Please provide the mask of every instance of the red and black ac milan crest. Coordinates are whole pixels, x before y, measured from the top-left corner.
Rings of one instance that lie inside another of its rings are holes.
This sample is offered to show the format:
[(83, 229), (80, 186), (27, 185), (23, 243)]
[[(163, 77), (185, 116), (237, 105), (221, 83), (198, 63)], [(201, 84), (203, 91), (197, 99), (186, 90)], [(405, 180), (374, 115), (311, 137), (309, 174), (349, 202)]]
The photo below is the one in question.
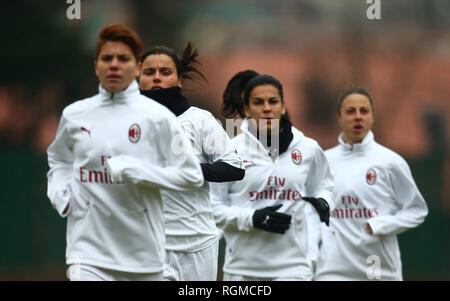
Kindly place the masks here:
[(294, 149), (291, 154), (291, 158), (294, 164), (299, 165), (302, 161), (302, 155), (300, 151), (296, 149)]
[(374, 169), (372, 168), (371, 168), (367, 171), (366, 176), (366, 182), (370, 185), (374, 185), (376, 183), (377, 175)]
[(140, 140), (141, 134), (141, 129), (139, 125), (135, 123), (131, 125), (128, 132), (129, 139), (132, 143), (136, 143)]

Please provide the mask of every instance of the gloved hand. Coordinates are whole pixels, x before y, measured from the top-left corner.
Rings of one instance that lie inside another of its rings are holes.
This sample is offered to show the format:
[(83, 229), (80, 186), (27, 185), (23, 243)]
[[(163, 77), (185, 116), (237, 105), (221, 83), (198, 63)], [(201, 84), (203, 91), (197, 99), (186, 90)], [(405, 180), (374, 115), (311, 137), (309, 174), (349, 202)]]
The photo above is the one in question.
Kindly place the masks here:
[(274, 233), (283, 234), (287, 231), (290, 225), (291, 220), (291, 216), (287, 214), (277, 212), (275, 211), (283, 206), (281, 205), (271, 206), (256, 210), (253, 215), (253, 226), (256, 228), (261, 229), (265, 231)]
[(328, 203), (322, 198), (307, 197), (303, 197), (302, 199), (312, 204), (313, 207), (315, 208), (319, 215), (320, 219), (321, 222), (325, 222), (326, 225), (329, 226), (330, 210)]

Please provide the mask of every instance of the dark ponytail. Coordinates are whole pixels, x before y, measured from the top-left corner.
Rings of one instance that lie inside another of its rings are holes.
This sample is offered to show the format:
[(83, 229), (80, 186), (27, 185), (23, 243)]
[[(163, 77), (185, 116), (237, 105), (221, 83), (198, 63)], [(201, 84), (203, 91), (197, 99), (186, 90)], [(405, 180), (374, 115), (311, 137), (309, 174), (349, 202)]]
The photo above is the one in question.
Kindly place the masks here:
[(198, 59), (199, 53), (198, 49), (193, 47), (193, 44), (189, 41), (180, 59), (176, 54), (174, 50), (165, 46), (156, 46), (152, 48), (148, 51), (144, 53), (141, 58), (141, 62), (144, 62), (147, 57), (151, 55), (160, 54), (164, 54), (170, 57), (175, 64), (178, 78), (181, 77), (182, 81), (188, 79), (193, 81), (201, 85), (201, 81), (208, 83), (207, 79), (202, 72), (198, 70), (196, 66), (201, 64)]
[(278, 89), (282, 103), (283, 101), (283, 89), (281, 83), (275, 78), (269, 75), (263, 74), (261, 75), (252, 70), (246, 70), (238, 73), (231, 78), (223, 94), (222, 114), (227, 118), (234, 117), (237, 113), (241, 118), (245, 118), (244, 109), (244, 104), (248, 106), (249, 104), (249, 99), (251, 92), (255, 87), (263, 85), (273, 85)]
[(249, 81), (260, 74), (252, 70), (245, 70), (247, 71), (242, 71), (234, 75), (228, 83), (223, 95), (222, 115), (227, 118), (234, 117), (237, 113), (241, 118), (245, 118), (244, 110), (244, 104), (243, 93), (244, 89)]
[(199, 53), (198, 49), (193, 47), (192, 43), (189, 41), (182, 55), (181, 60), (181, 73), (182, 79), (188, 79), (196, 82), (201, 85), (202, 80), (208, 83), (207, 78), (203, 74), (203, 73), (196, 68), (196, 65), (202, 65), (198, 60)]

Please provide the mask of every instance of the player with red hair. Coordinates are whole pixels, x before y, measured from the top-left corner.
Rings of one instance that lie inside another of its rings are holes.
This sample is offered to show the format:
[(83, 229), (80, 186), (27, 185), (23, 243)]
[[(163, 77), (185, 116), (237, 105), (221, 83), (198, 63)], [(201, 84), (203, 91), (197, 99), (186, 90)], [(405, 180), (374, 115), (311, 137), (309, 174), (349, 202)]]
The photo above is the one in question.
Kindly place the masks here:
[[(70, 280), (162, 280), (164, 260), (164, 235), (162, 203), (160, 189), (187, 190), (204, 185), (203, 174), (190, 146), (183, 138), (182, 130), (174, 115), (167, 108), (140, 94), (135, 78), (139, 75), (140, 67), (139, 61), (142, 44), (136, 33), (123, 25), (115, 24), (102, 27), (96, 49), (95, 70), (100, 83), (98, 94), (74, 103), (64, 109), (55, 139), (48, 149), (48, 158), (50, 169), (48, 173), (48, 196), (52, 204), (62, 217), (67, 217), (67, 237), (66, 262), (70, 267)], [(178, 143), (176, 152), (171, 145), (175, 138)]]

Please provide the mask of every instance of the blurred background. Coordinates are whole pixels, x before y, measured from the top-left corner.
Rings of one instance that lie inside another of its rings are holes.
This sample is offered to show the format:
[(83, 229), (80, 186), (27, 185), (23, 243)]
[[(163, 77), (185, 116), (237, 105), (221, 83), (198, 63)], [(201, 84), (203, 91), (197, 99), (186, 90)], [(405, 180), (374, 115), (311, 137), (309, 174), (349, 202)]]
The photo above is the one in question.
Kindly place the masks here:
[(405, 280), (450, 280), (450, 157), (449, 153), (450, 113), (450, 0), (381, 0), (381, 20), (369, 20), (366, 14), (370, 5), (364, 0), (211, 0), (167, 1), (81, 0), (80, 19), (67, 19), (67, 9), (71, 6), (63, 0), (31, 1), (17, 0), (0, 3), (0, 28), (1, 32), (0, 61), (0, 280), (66, 280), (65, 251), (65, 220), (58, 216), (46, 196), (48, 165), (45, 150), (54, 138), (62, 109), (70, 103), (97, 93), (98, 85), (93, 66), (95, 44), (99, 28), (108, 23), (121, 23), (131, 27), (140, 35), (146, 49), (161, 43), (182, 52), (189, 39), (199, 48), (202, 68), (210, 83), (204, 87), (186, 84), (185, 93), (194, 105), (209, 110), (220, 120), (221, 97), (227, 81), (238, 71), (249, 69), (273, 75), (283, 83), (289, 113), (294, 125), (326, 149), (336, 145), (339, 131), (335, 118), (337, 100), (342, 89), (351, 84), (361, 85), (370, 92), (374, 100), (376, 120), (373, 130), (377, 141), (400, 154), (408, 161), (417, 184), (428, 204), (430, 212), (424, 224), (399, 236)]

